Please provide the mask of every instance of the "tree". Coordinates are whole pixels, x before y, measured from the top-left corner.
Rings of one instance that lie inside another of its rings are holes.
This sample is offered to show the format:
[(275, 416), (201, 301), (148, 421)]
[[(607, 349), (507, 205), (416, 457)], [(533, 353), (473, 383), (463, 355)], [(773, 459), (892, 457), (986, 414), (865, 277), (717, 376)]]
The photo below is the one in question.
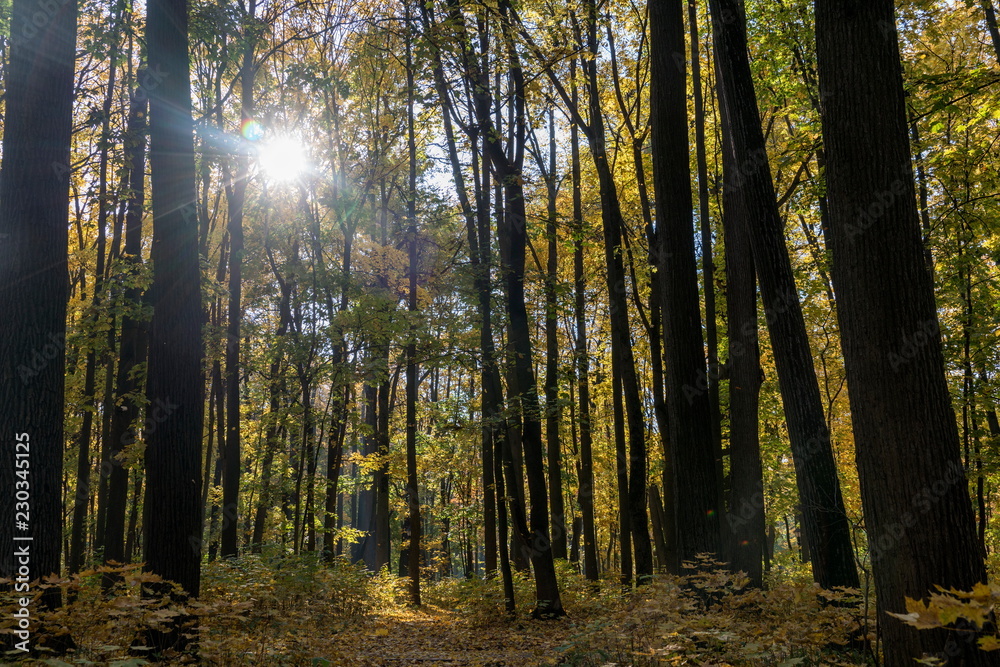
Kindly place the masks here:
[[(727, 178), (723, 185), (724, 208), (723, 217), (726, 271), (726, 292), (729, 357), (726, 364), (729, 378), (730, 464), (731, 492), (726, 518), (729, 529), (731, 569), (747, 573), (752, 585), (763, 586), (762, 564), (765, 534), (764, 490), (759, 441), (759, 395), (763, 374), (760, 364), (757, 311), (757, 288), (746, 208), (741, 191), (733, 178)], [(723, 166), (725, 176), (731, 176), (737, 172), (728, 124), (723, 116)]]
[[(150, 88), (150, 142), (151, 198), (153, 222), (151, 300), (153, 313), (149, 328), (147, 394), (146, 473), (144, 556), (148, 570), (180, 585), (188, 596), (198, 596), (200, 587), (201, 529), (201, 449), (203, 404), (200, 273), (189, 68), (186, 0), (150, 0), (147, 6), (147, 41), (150, 72), (160, 80)], [(158, 649), (186, 645), (177, 625), (167, 633), (150, 633)]]
[[(111, 258), (107, 250), (108, 229), (107, 225), (112, 202), (108, 192), (111, 137), (112, 103), (115, 99), (118, 69), (117, 64), (120, 42), (119, 35), (123, 6), (116, 3), (115, 10), (109, 18), (111, 25), (109, 29), (111, 44), (108, 55), (109, 66), (104, 98), (101, 109), (101, 124), (98, 174), (96, 267), (90, 306), (89, 328), (93, 333), (87, 349), (84, 388), (84, 406), (83, 419), (78, 438), (77, 494), (75, 494), (69, 553), (67, 564), (70, 573), (79, 572), (84, 562), (87, 513), (92, 489), (91, 476), (91, 437), (96, 408), (96, 378), (99, 342), (103, 337), (112, 347), (115, 339), (113, 324), (106, 333), (103, 328), (96, 326), (103, 316), (101, 303), (104, 298), (106, 270)], [(107, 365), (111, 357), (105, 348), (101, 353), (102, 365)], [(102, 541), (103, 528), (98, 521), (98, 541)], [(97, 485), (103, 484), (103, 474)]]
[[(492, 88), (471, 47), (461, 10), (454, 1), (447, 4), (448, 16), (458, 39), (466, 81), (473, 90), (473, 106), (475, 121), (485, 145), (485, 153), (494, 170), (502, 192), (503, 214), (498, 226), (502, 272), (506, 287), (509, 347), (512, 359), (510, 401), (514, 418), (507, 421), (509, 427), (519, 422), (531, 508), (530, 524), (519, 496), (510, 437), (501, 440), (501, 455), (510, 495), (515, 534), (521, 553), (529, 556), (534, 569), (536, 604), (533, 615), (551, 617), (564, 616), (551, 547), (541, 425), (541, 413), (532, 360), (532, 345), (525, 299), (524, 271), (527, 239), (523, 170), (525, 135), (525, 81), (517, 46), (514, 41), (513, 8), (509, 2), (502, 0), (498, 19), (505, 63), (510, 83), (512, 108), (512, 139), (505, 144), (492, 117), (494, 102)], [(515, 436), (514, 428), (508, 428), (508, 433)]]
[[(679, 560), (694, 560), (699, 553), (720, 553), (719, 497), (709, 395), (697, 387), (706, 377), (694, 244), (688, 148), (683, 3), (679, 0), (649, 0), (651, 79), (650, 119), (653, 154), (653, 176), (658, 224), (659, 260), (656, 270), (659, 274), (664, 335), (666, 405), (668, 429), (667, 439), (673, 460), (666, 463), (673, 467), (677, 550)], [(679, 572), (680, 563), (669, 563), (670, 571)]]
[(990, 34), (997, 60), (997, 64), (1000, 65), (1000, 29), (998, 25), (995, 8), (993, 6), (992, 0), (980, 0), (984, 13), (988, 30)]
[(410, 583), (409, 590), (411, 603), (416, 606), (421, 605), (420, 584), (421, 540), (422, 530), (416, 448), (417, 422), (416, 406), (419, 381), (416, 354), (416, 317), (418, 313), (418, 259), (416, 197), (417, 171), (417, 153), (414, 122), (414, 107), (415, 89), (412, 47), (413, 35), (410, 22), (410, 8), (407, 3), (406, 68), (408, 183), (407, 187), (408, 249), (408, 313), (411, 318), (405, 354), (406, 358), (406, 465), (407, 473), (406, 494), (408, 509), (409, 542), (407, 546), (409, 554), (407, 566)]
[[(242, 272), (245, 254), (243, 221), (250, 161), (247, 147), (236, 158), (236, 170), (234, 174), (226, 167), (227, 182), (225, 186), (228, 206), (229, 260), (229, 300), (227, 314), (225, 373), (225, 394), (226, 416), (225, 442), (221, 449), (223, 462), (223, 516), (220, 551), (222, 557), (236, 557), (239, 552), (238, 538), (239, 496), (241, 469), (240, 366), (241, 362), (240, 333), (243, 314), (242, 293)], [(246, 6), (247, 24), (244, 32), (238, 82), (240, 88), (241, 124), (254, 116), (254, 83), (257, 66), (255, 59), (256, 45), (257, 0), (249, 0)]]
[[(574, 317), (576, 340), (574, 352), (578, 387), (580, 440), (579, 465), (579, 502), (582, 516), (583, 538), (583, 575), (590, 581), (598, 581), (597, 538), (594, 507), (595, 494), (592, 443), (591, 402), (589, 372), (590, 363), (586, 321), (586, 292), (587, 276), (584, 270), (584, 244), (585, 224), (582, 211), (582, 197), (579, 140), (579, 130), (575, 122), (571, 127), (571, 157), (572, 211), (574, 242)], [(578, 99), (578, 92), (576, 82), (576, 59), (571, 62), (571, 101), (576, 106)]]
[[(800, 302), (780, 219), (747, 52), (746, 19), (742, 0), (710, 0), (723, 109), (730, 131), (731, 164), (735, 167), (729, 187), (739, 188), (746, 210), (745, 221), (755, 223), (749, 235), (776, 366), (795, 468), (803, 519), (803, 528), (815, 580), (826, 589), (838, 586), (855, 587), (859, 584), (848, 522)], [(745, 499), (734, 499), (739, 505)]]
[[(0, 506), (6, 519), (0, 522), (0, 577), (18, 578), (21, 583), (60, 572), (62, 525), (63, 416), (64, 402), (66, 309), (69, 281), (68, 270), (69, 150), (71, 136), (77, 9), (76, 1), (55, 4), (40, 0), (15, 0), (12, 5), (10, 62), (6, 80), (2, 170), (0, 174), (0, 305), (8, 321), (0, 330), (0, 435), (3, 439)], [(50, 589), (43, 598), (50, 607), (60, 603), (59, 589)], [(27, 563), (15, 558), (15, 553), (28, 553)]]
[[(863, 3), (819, 0), (815, 3), (819, 83), (822, 97), (829, 226), (828, 238), (833, 260), (831, 276), (838, 298), (838, 314), (849, 390), (860, 484), (880, 612), (904, 611), (904, 597), (922, 599), (937, 585), (965, 590), (986, 579), (960, 455), (957, 426), (947, 388), (932, 281), (924, 260), (908, 139), (905, 103), (893, 0)], [(910, 664), (925, 653), (946, 657), (950, 664), (995, 665), (998, 659), (978, 652), (974, 637), (949, 636), (943, 631), (919, 632), (892, 619), (883, 621), (886, 666)]]
[[(125, 562), (125, 520), (128, 483), (128, 470), (121, 459), (127, 447), (136, 441), (141, 422), (142, 406), (138, 396), (143, 389), (135, 374), (136, 368), (146, 360), (146, 323), (141, 313), (130, 311), (122, 319), (115, 394), (122, 403), (112, 413), (107, 462), (109, 467), (104, 536), (104, 562)], [(142, 295), (137, 283), (142, 266), (142, 221), (145, 198), (145, 178), (148, 95), (147, 91), (148, 71), (142, 68), (137, 77), (139, 84), (131, 98), (126, 142), (130, 191), (126, 207), (125, 228), (124, 261), (131, 283), (125, 291), (124, 298), (136, 310), (142, 306)]]

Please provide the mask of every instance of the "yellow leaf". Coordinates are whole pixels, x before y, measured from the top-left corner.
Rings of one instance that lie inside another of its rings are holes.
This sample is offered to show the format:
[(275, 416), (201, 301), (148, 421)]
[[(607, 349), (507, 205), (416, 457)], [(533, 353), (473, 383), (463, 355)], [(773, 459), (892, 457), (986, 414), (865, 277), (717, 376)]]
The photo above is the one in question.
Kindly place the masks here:
[(1000, 649), (1000, 640), (995, 636), (990, 635), (978, 638), (978, 643), (981, 650), (986, 651), (992, 651)]

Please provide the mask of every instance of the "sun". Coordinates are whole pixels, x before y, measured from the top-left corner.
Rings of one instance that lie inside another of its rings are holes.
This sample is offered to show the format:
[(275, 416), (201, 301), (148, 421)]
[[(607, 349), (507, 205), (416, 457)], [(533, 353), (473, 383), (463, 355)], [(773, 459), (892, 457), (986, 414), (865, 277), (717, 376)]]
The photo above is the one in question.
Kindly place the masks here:
[(261, 143), (258, 148), (258, 164), (265, 177), (274, 182), (288, 182), (293, 181), (304, 174), (309, 164), (308, 155), (304, 145), (297, 138), (289, 136), (276, 136)]

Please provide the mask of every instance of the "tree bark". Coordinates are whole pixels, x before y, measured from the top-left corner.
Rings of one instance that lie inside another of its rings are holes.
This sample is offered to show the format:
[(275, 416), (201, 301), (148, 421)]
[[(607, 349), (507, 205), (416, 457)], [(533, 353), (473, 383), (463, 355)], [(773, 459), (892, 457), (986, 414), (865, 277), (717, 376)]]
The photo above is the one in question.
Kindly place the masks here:
[(545, 177), (547, 197), (547, 211), (546, 226), (547, 248), (545, 297), (545, 322), (546, 356), (545, 379), (546, 441), (549, 484), (549, 503), (551, 510), (552, 540), (553, 558), (566, 560), (567, 556), (567, 535), (563, 497), (559, 428), (561, 419), (561, 411), (558, 398), (559, 375), (558, 368), (557, 307), (556, 296), (558, 276), (558, 263), (556, 161), (556, 138), (554, 129), (554, 111), (551, 107), (548, 111), (549, 161)]
[[(406, 363), (406, 467), (407, 473), (406, 494), (410, 532), (408, 569), (410, 603), (418, 607), (421, 603), (420, 580), (420, 558), (422, 529), (416, 447), (417, 422), (416, 407), (419, 385), (418, 366), (416, 356), (416, 316), (419, 311), (417, 288), (418, 284), (418, 264), (416, 202), (417, 159), (414, 118), (414, 100), (415, 90), (412, 51), (412, 32), (408, 32), (406, 40), (407, 119), (408, 173), (407, 203), (408, 231), (408, 313), (411, 319), (405, 351)], [(407, 4), (407, 24), (410, 18), (410, 8)]]
[[(135, 394), (142, 390), (142, 383), (133, 376), (134, 369), (146, 360), (146, 321), (140, 312), (130, 312), (123, 317), (122, 322), (115, 395), (122, 403), (113, 410), (106, 465), (108, 469), (107, 506), (104, 535), (104, 562), (125, 562), (125, 516), (128, 491), (128, 471), (121, 458), (126, 448), (134, 443), (141, 428), (138, 420), (142, 413), (142, 407)], [(137, 74), (138, 87), (132, 97), (126, 139), (130, 194), (126, 207), (124, 257), (129, 283), (124, 295), (126, 302), (138, 307), (142, 300), (141, 291), (134, 281), (138, 278), (137, 273), (142, 270), (142, 218), (145, 204), (146, 122), (148, 103), (147, 81), (148, 71), (142, 68)]]
[(886, 612), (905, 613), (904, 596), (923, 600), (937, 585), (967, 591), (986, 578), (959, 449), (958, 431), (946, 381), (933, 287), (923, 255), (907, 131), (902, 72), (892, 0), (874, 0), (868, 3), (820, 0), (815, 4), (819, 76), (822, 93), (832, 279), (838, 298), (838, 312), (854, 430), (857, 463), (888, 667), (907, 665), (926, 653), (945, 658), (950, 665), (997, 665), (995, 654), (979, 653), (974, 635), (919, 630), (884, 616)]
[[(88, 341), (83, 396), (84, 410), (79, 437), (77, 480), (70, 544), (70, 551), (67, 564), (70, 573), (78, 573), (85, 561), (87, 512), (92, 493), (91, 436), (97, 407), (95, 401), (99, 338), (105, 338), (114, 344), (114, 327), (112, 322), (107, 334), (102, 331), (91, 333)], [(111, 113), (117, 85), (117, 63), (119, 44), (116, 35), (109, 55), (109, 67), (104, 100), (102, 107), (102, 122), (98, 163), (97, 226), (96, 260), (94, 290), (91, 298), (89, 324), (96, 325), (102, 318), (102, 304), (108, 258), (107, 251), (107, 232), (108, 212), (111, 205), (108, 194), (108, 179), (109, 153), (112, 142), (111, 131)], [(110, 366), (110, 348), (101, 353), (102, 366)], [(98, 525), (98, 539), (103, 538), (102, 526)], [(110, 367), (106, 371), (108, 378), (113, 373)], [(107, 439), (103, 439), (103, 447), (107, 448)], [(102, 476), (98, 476), (98, 487), (102, 481)]]
[(720, 508), (724, 506), (723, 458), (721, 440), (721, 414), (719, 385), (720, 379), (716, 317), (715, 276), (709, 203), (709, 189), (705, 131), (705, 108), (702, 82), (696, 0), (688, 0), (688, 19), (691, 47), (691, 69), (694, 110), (695, 138), (698, 181), (698, 212), (702, 266), (702, 282), (705, 306), (705, 322), (708, 375), (707, 379), (711, 425)]
[[(650, 114), (655, 197), (658, 220), (659, 260), (656, 268), (660, 282), (665, 361), (665, 387), (668, 431), (674, 486), (674, 510), (678, 560), (693, 560), (701, 553), (720, 553), (719, 493), (701, 323), (694, 245), (688, 145), (683, 7), (681, 0), (649, 0), (651, 77), (651, 103)], [(672, 573), (680, 572), (680, 561), (668, 564)]]
[(796, 472), (799, 495), (803, 511), (803, 526), (815, 580), (824, 588), (859, 586), (847, 519), (812, 356), (774, 191), (749, 63), (745, 16), (741, 0), (711, 0), (714, 32), (722, 105), (731, 131), (733, 159), (736, 167), (731, 186), (740, 189), (748, 220), (756, 223), (749, 235), (772, 345)]
[[(187, 595), (197, 597), (200, 591), (201, 523), (201, 457), (203, 404), (200, 267), (189, 71), (187, 4), (184, 0), (150, 0), (147, 5), (147, 39), (150, 71), (163, 77), (150, 92), (150, 157), (153, 228), (151, 258), (154, 268), (152, 291), (153, 316), (150, 322), (147, 391), (149, 418), (157, 426), (146, 433), (146, 484), (144, 534), (144, 556), (148, 570), (180, 585)], [(190, 635), (180, 627), (189, 619), (182, 614), (167, 632), (149, 631), (147, 641), (160, 652), (172, 646), (183, 651)]]
[(991, 0), (981, 0), (981, 5), (983, 9), (987, 25), (989, 31), (996, 56), (998, 65), (1000, 65), (1000, 30), (998, 27), (996, 12)]
[(164, 77), (150, 92), (150, 158), (154, 231), (152, 250), (154, 273), (147, 395), (151, 411), (162, 410), (163, 420), (147, 432), (146, 559), (151, 570), (181, 585), (191, 595), (199, 594), (198, 547), (188, 539), (198, 532), (202, 413), (200, 273), (198, 256), (194, 177), (193, 142), (188, 71), (186, 2), (177, 0), (151, 0), (147, 25), (150, 69)]
[[(226, 429), (223, 489), (223, 519), (221, 539), (221, 557), (234, 559), (239, 553), (238, 534), (239, 500), (241, 469), (240, 369), (241, 357), (240, 344), (242, 315), (242, 271), (244, 251), (243, 221), (249, 168), (249, 155), (244, 153), (236, 158), (236, 172), (226, 187), (228, 207), (228, 228), (230, 240), (229, 289), (225, 355), (226, 369)], [(245, 33), (239, 78), (241, 90), (241, 121), (252, 119), (254, 112), (253, 88), (256, 71), (254, 60), (255, 40)], [(249, 0), (246, 9), (248, 22), (256, 21), (257, 0)], [(248, 25), (244, 32), (251, 31)]]
[(729, 529), (731, 570), (746, 572), (752, 586), (763, 586), (763, 554), (765, 535), (765, 525), (763, 475), (759, 443), (759, 393), (763, 375), (759, 360), (757, 305), (757, 287), (749, 235), (749, 223), (741, 189), (733, 186), (733, 171), (738, 168), (733, 151), (727, 119), (723, 117), (724, 212), (723, 217), (726, 269), (726, 293), (729, 351), (727, 363), (729, 380), (729, 397), (731, 493), (726, 517)]
[(641, 583), (653, 572), (652, 551), (646, 506), (647, 465), (645, 443), (645, 417), (642, 407), (630, 332), (626, 278), (624, 269), (622, 236), (624, 225), (617, 191), (606, 147), (606, 135), (597, 76), (597, 9), (595, 0), (588, 0), (585, 4), (587, 15), (586, 31), (587, 49), (592, 58), (582, 62), (588, 93), (589, 124), (581, 127), (588, 140), (599, 180), (609, 301), (613, 374), (620, 377), (628, 440), (628, 507), (631, 541), (635, 556), (634, 565), (637, 582)]
[[(77, 7), (75, 0), (57, 5), (55, 13), (45, 0), (14, 0), (11, 12), (10, 62), (5, 83), (5, 108), (0, 192), (0, 307), (7, 323), (0, 330), (0, 435), (3, 455), (0, 473), (0, 509), (5, 520), (0, 521), (0, 577), (19, 577), (14, 552), (30, 543), (29, 581), (52, 574), (59, 575), (62, 532), (61, 502), (63, 447), (66, 303), (68, 298), (69, 148), (71, 137)], [(55, 607), (61, 601), (58, 587), (44, 594), (44, 604)], [(28, 494), (30, 507), (19, 505), (18, 491)], [(51, 17), (40, 28), (32, 20), (36, 15)]]
[[(580, 456), (579, 501), (581, 510), (583, 531), (583, 573), (587, 580), (596, 582), (599, 578), (597, 552), (597, 542), (594, 507), (594, 483), (590, 403), (589, 362), (586, 321), (586, 296), (587, 275), (584, 269), (584, 237), (586, 230), (582, 209), (581, 174), (578, 125), (574, 122), (571, 127), (571, 158), (572, 204), (574, 228), (574, 314), (576, 329), (576, 347), (575, 351), (579, 400)], [(573, 104), (577, 105), (576, 62), (575, 58), (571, 64), (571, 91)]]

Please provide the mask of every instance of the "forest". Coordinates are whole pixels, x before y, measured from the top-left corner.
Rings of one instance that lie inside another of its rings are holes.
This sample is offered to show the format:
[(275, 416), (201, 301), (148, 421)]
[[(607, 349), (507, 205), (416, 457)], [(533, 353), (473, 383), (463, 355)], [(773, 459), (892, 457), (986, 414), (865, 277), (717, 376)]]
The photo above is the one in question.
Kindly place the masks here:
[(1000, 523), (1000, 78), (998, 7), (985, 0), (0, 0), (0, 664), (81, 665), (709, 665), (1000, 666)]

